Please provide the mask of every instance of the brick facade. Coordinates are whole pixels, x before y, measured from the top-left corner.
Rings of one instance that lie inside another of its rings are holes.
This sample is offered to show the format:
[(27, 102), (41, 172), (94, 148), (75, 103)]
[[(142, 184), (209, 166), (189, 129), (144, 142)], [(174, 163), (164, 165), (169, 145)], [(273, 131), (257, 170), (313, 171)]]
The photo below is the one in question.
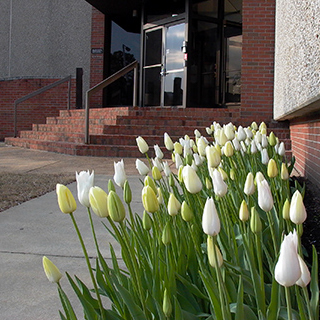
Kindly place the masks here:
[[(56, 116), (59, 114), (59, 110), (64, 107), (67, 108), (68, 94), (68, 84), (67, 82), (19, 104), (17, 112), (17, 131), (26, 130), (30, 130), (33, 123), (45, 123), (46, 117), (49, 116)], [(0, 90), (1, 94), (0, 105), (0, 141), (3, 141), (5, 137), (12, 137), (14, 134), (14, 101), (60, 79), (15, 79), (13, 80), (0, 81)], [(71, 108), (75, 108), (75, 79), (72, 80), (71, 97)]]

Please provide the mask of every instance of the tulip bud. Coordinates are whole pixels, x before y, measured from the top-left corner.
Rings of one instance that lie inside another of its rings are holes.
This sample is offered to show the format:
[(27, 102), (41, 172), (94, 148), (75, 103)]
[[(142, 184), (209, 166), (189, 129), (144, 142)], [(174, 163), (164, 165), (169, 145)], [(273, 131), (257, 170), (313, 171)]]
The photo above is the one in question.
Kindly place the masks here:
[(171, 170), (169, 165), (167, 161), (166, 161), (162, 163), (162, 167), (166, 177), (169, 177), (171, 173)]
[(292, 197), (290, 207), (290, 219), (293, 223), (298, 224), (302, 224), (306, 219), (307, 215), (306, 210), (304, 205), (303, 200), (301, 193), (297, 190), (296, 190)]
[(144, 208), (147, 212), (154, 213), (159, 210), (159, 203), (155, 193), (151, 186), (147, 185), (142, 190), (142, 201)]
[(277, 176), (278, 174), (278, 169), (276, 163), (274, 159), (270, 159), (268, 163), (267, 171), (268, 177), (273, 178)]
[(177, 215), (181, 207), (181, 205), (180, 203), (177, 199), (173, 193), (170, 193), (170, 194), (168, 202), (168, 211), (169, 215), (173, 216)]
[(219, 132), (219, 136), (218, 140), (220, 145), (223, 146), (227, 143), (228, 139), (225, 134), (224, 131), (225, 130), (220, 129), (222, 130), (217, 131)]
[(247, 175), (244, 187), (244, 193), (249, 196), (253, 194), (255, 191), (254, 178), (252, 172), (249, 172)]
[(257, 131), (258, 129), (258, 127), (256, 122), (252, 122), (251, 127), (253, 130)]
[(269, 142), (270, 146), (274, 147), (276, 144), (276, 137), (274, 133), (272, 131), (269, 136)]
[(247, 137), (245, 132), (242, 126), (239, 126), (238, 128), (237, 135), (237, 139), (240, 141), (244, 141)]
[(146, 141), (140, 136), (136, 138), (136, 142), (140, 152), (143, 154), (147, 153), (149, 149), (149, 147)]
[(152, 222), (151, 218), (148, 213), (144, 210), (143, 217), (143, 228), (148, 231), (150, 230), (152, 226)]
[(158, 158), (156, 157), (152, 159), (152, 162), (153, 166), (158, 168), (160, 172), (163, 171), (163, 168), (161, 160)]
[(262, 139), (261, 144), (263, 148), (267, 148), (268, 146), (268, 142), (266, 134), (262, 134)]
[(207, 176), (206, 178), (206, 187), (209, 191), (210, 190), (214, 187), (213, 186), (209, 178)]
[(108, 184), (108, 192), (113, 191), (115, 192), (115, 187), (111, 179), (109, 179)]
[(234, 181), (235, 179), (235, 171), (232, 169), (231, 168), (229, 175), (230, 175), (230, 179)]
[(159, 146), (160, 145), (154, 145), (155, 154), (157, 158), (161, 159), (165, 156), (164, 155), (162, 151)]
[(186, 188), (190, 193), (195, 194), (201, 191), (202, 189), (202, 183), (199, 177), (196, 172), (191, 166), (187, 165), (182, 170), (182, 177)]
[(252, 140), (251, 143), (250, 150), (251, 154), (253, 154), (257, 153), (258, 149), (257, 150), (257, 146), (254, 140)]
[(244, 222), (246, 222), (249, 218), (249, 212), (246, 201), (244, 200), (243, 200), (240, 207), (239, 214), (239, 219)]
[(288, 180), (289, 178), (288, 168), (287, 167), (285, 163), (282, 163), (281, 168), (281, 179), (284, 180)]
[(163, 244), (166, 245), (170, 244), (172, 240), (171, 223), (171, 221), (167, 221), (167, 222), (164, 228), (162, 233), (162, 237), (161, 239)]
[(224, 148), (224, 152), (225, 156), (230, 157), (234, 154), (234, 151), (231, 141), (227, 141)]
[(51, 260), (50, 260), (45, 256), (43, 256), (43, 265), (44, 271), (49, 281), (53, 283), (59, 283), (59, 282), (62, 277), (62, 275), (59, 270), (53, 263)]
[(179, 169), (180, 166), (183, 166), (183, 163), (181, 157), (177, 152), (175, 155), (175, 163), (176, 169)]
[(127, 178), (124, 167), (124, 163), (123, 158), (122, 160), (116, 163), (115, 161), (114, 164), (114, 169), (115, 173), (113, 178), (114, 178), (115, 183), (120, 187), (123, 188), (124, 186), (124, 184), (127, 179)]
[(114, 191), (110, 191), (108, 197), (107, 201), (108, 211), (111, 218), (114, 222), (122, 222), (124, 219), (126, 214), (125, 209), (122, 202), (118, 195)]
[(164, 292), (163, 307), (163, 311), (167, 319), (168, 318), (171, 316), (172, 310), (172, 305), (166, 288)]
[(146, 176), (144, 180), (144, 186), (150, 186), (153, 190), (156, 195), (157, 193), (157, 188), (154, 181), (150, 176)]
[(136, 168), (138, 171), (140, 175), (144, 176), (148, 174), (150, 170), (148, 166), (142, 161), (140, 159), (136, 159), (136, 164), (135, 162)]
[(223, 181), (226, 181), (228, 178), (228, 176), (226, 172), (220, 167), (218, 167), (218, 171), (219, 171), (222, 177)]
[(210, 176), (211, 176), (213, 184), (214, 192), (217, 196), (222, 197), (227, 193), (227, 185), (223, 180), (221, 173), (220, 174), (219, 170), (210, 168), (209, 171)]
[(174, 152), (177, 154), (181, 155), (183, 151), (183, 147), (182, 146), (179, 142), (175, 142), (174, 145)]
[(88, 208), (90, 206), (89, 201), (89, 191), (92, 186), (93, 188), (94, 182), (94, 171), (90, 174), (89, 170), (87, 171), (82, 171), (78, 174), (76, 171), (77, 190), (79, 202), (84, 206)]
[(220, 226), (220, 221), (214, 202), (215, 201), (211, 198), (207, 198), (204, 208), (203, 212), (202, 221), (202, 226), (204, 233), (208, 235), (213, 236), (217, 235), (220, 231), (221, 225)]
[(191, 221), (192, 220), (194, 216), (193, 212), (186, 202), (184, 200), (181, 206), (181, 215), (183, 220), (187, 222)]
[(197, 142), (197, 145), (198, 151), (201, 156), (205, 156), (206, 155), (206, 151), (205, 150), (208, 144), (207, 144), (205, 139), (203, 138), (205, 137), (200, 137)]
[(171, 187), (175, 186), (175, 181), (173, 175), (174, 174), (170, 174), (169, 179), (169, 186)]
[(255, 180), (256, 185), (258, 185), (258, 183), (266, 179), (264, 178), (263, 174), (259, 171), (256, 173)]
[(158, 167), (154, 166), (152, 169), (152, 177), (156, 180), (161, 180), (162, 176), (160, 170), (159, 171)]
[(236, 138), (235, 137), (232, 141), (233, 145), (235, 150), (239, 151), (241, 147), (238, 139)]
[(290, 220), (290, 203), (288, 199), (286, 199), (285, 203), (284, 203), (282, 211), (282, 215), (283, 219), (288, 220)]
[(164, 134), (164, 142), (165, 146), (168, 151), (172, 151), (174, 148), (174, 146), (172, 140), (166, 131)]
[(285, 156), (285, 151), (286, 153), (285, 148), (284, 142), (281, 142), (278, 148), (278, 154), (281, 156)]
[(181, 184), (183, 181), (182, 171), (183, 169), (183, 165), (181, 165), (178, 169), (178, 176), (177, 174), (178, 178), (178, 180)]
[(104, 190), (99, 187), (95, 186), (95, 187), (90, 188), (89, 195), (89, 199), (90, 205), (93, 211), (97, 216), (101, 218), (106, 217), (110, 214), (108, 213), (107, 200), (108, 196), (107, 194)]
[(263, 122), (261, 122), (259, 126), (259, 131), (264, 130), (268, 129), (267, 128), (266, 124)]
[(261, 154), (261, 162), (266, 165), (267, 165), (269, 161), (269, 157), (268, 154), (267, 149), (262, 149)]
[(274, 271), (275, 280), (282, 286), (289, 287), (293, 285), (300, 279), (301, 275), (301, 270), (297, 251), (298, 239), (296, 232), (294, 230), (294, 233), (290, 233), (286, 236), (284, 238), (281, 245), (279, 258)]
[(224, 126), (224, 132), (226, 136), (229, 141), (233, 140), (235, 137), (235, 133), (233, 124), (231, 122), (229, 123), (228, 124)]
[(157, 188), (157, 194), (158, 194), (157, 198), (159, 205), (164, 203), (164, 201), (162, 193), (161, 188)]
[(126, 180), (124, 184), (123, 195), (123, 196), (125, 203), (130, 204), (132, 200), (132, 194), (131, 189), (129, 185), (128, 180)]
[(61, 184), (57, 184), (56, 186), (56, 190), (58, 203), (60, 210), (64, 213), (69, 214), (75, 211), (77, 207), (76, 202), (70, 190), (65, 186)]
[(301, 271), (301, 276), (299, 280), (295, 283), (301, 287), (306, 287), (309, 283), (311, 280), (310, 272), (306, 264), (303, 259), (302, 259), (300, 255), (298, 255), (298, 258)]
[(214, 146), (207, 146), (205, 150), (206, 151), (206, 155), (208, 164), (208, 167), (214, 168), (218, 167), (221, 161), (220, 153), (216, 147)]
[(208, 236), (207, 239), (207, 251), (209, 263), (213, 268), (217, 268), (215, 260), (217, 259), (218, 267), (221, 267), (223, 263), (223, 258), (221, 252), (216, 244), (213, 243), (213, 238), (210, 236)]
[(251, 231), (256, 234), (262, 231), (262, 225), (259, 214), (255, 208), (256, 207), (252, 207), (251, 210), (250, 227)]
[(258, 190), (258, 203), (260, 208), (266, 212), (270, 211), (272, 209), (273, 205), (273, 199), (269, 185), (267, 181), (265, 179), (257, 184)]

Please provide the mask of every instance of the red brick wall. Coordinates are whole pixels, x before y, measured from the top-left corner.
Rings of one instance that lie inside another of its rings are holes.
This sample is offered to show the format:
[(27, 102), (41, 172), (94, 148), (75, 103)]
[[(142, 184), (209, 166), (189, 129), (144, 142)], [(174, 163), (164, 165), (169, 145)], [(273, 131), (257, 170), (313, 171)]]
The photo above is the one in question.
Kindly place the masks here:
[(267, 122), (273, 118), (273, 91), (274, 69), (275, 24), (275, 0), (243, 0), (243, 33), (241, 95), (241, 116), (246, 123), (244, 124), (249, 124), (252, 120), (259, 121), (263, 121)]
[[(17, 130), (30, 130), (33, 123), (45, 123), (46, 117), (49, 116), (57, 116), (60, 109), (67, 108), (68, 90), (68, 82), (60, 85), (19, 104), (18, 103), (17, 116)], [(0, 141), (4, 140), (5, 137), (12, 137), (14, 134), (14, 101), (60, 79), (16, 79), (12, 80), (0, 81)], [(75, 80), (72, 80), (71, 101), (71, 108), (75, 108)]]
[[(104, 49), (104, 31), (105, 27), (104, 23), (105, 19), (103, 14), (99, 11), (96, 8), (92, 7), (92, 14), (91, 49)], [(103, 67), (104, 53), (91, 53), (90, 70), (90, 88), (97, 84), (103, 80)], [(102, 106), (102, 91), (98, 92), (91, 98), (90, 105), (91, 108), (98, 108)]]
[(307, 117), (294, 120), (290, 122), (290, 128), (292, 148), (292, 152), (296, 159), (296, 164), (295, 166), (299, 173), (307, 178), (320, 187), (320, 120), (319, 115), (315, 117)]

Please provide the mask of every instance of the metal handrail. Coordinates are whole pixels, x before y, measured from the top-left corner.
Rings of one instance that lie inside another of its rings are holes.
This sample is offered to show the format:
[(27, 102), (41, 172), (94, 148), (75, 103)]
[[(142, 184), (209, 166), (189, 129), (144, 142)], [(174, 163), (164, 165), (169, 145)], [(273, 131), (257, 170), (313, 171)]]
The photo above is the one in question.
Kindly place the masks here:
[(98, 91), (103, 89), (125, 75), (129, 72), (133, 70), (134, 70), (133, 87), (133, 106), (137, 106), (137, 94), (138, 82), (137, 84), (138, 76), (138, 61), (135, 60), (135, 61), (126, 66), (112, 75), (105, 79), (103, 81), (86, 91), (85, 112), (85, 144), (89, 144), (90, 142), (89, 129), (89, 113), (90, 107), (89, 105), (91, 96)]
[(16, 100), (15, 99), (14, 106), (14, 137), (17, 137), (17, 108), (18, 104), (31, 98), (46, 91), (55, 87), (63, 83), (68, 81), (68, 96), (67, 107), (68, 111), (70, 109), (71, 89), (71, 75), (68, 76), (53, 83), (43, 87), (27, 95)]

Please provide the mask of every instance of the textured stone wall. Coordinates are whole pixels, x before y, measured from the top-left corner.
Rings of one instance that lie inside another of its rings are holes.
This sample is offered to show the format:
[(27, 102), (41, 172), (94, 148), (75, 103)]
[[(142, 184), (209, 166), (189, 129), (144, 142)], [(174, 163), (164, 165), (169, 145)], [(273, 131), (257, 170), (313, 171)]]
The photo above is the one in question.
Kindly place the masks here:
[(319, 98), (320, 90), (320, 1), (280, 0), (276, 0), (276, 7), (275, 72), (274, 99), (274, 119), (282, 119), (291, 115), (291, 113), (303, 108), (308, 108), (309, 102)]

